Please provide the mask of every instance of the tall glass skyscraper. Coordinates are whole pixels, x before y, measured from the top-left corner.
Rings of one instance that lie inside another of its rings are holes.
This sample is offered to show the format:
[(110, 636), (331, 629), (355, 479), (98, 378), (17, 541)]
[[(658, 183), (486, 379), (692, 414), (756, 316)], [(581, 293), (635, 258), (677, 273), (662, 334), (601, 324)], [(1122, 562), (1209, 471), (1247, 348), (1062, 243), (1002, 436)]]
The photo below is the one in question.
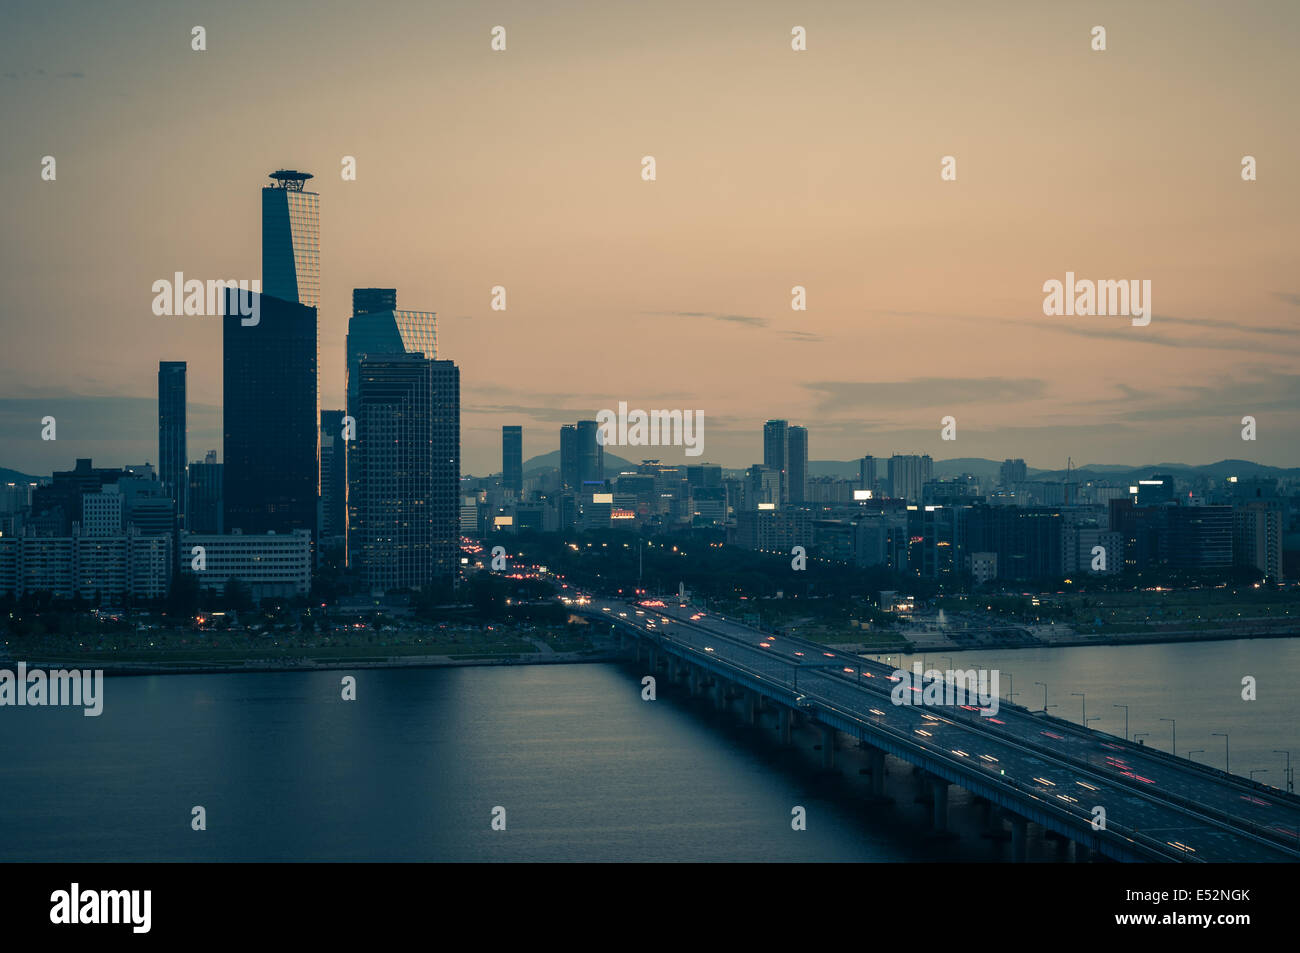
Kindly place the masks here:
[(779, 474), (779, 502), (789, 502), (788, 481), (789, 455), (788, 432), (788, 424), (786, 420), (772, 419), (764, 423), (763, 438), (763, 466)]
[[(346, 343), (346, 412), (360, 425), (360, 369), (362, 361), (399, 356), (420, 356), (429, 361), (437, 358), (436, 314), (431, 312), (389, 310), (357, 313), (349, 319)], [(359, 504), (363, 490), (360, 462), (355, 459), (356, 441), (348, 443), (346, 467), (348, 475), (348, 498), (347, 509), (348, 531), (347, 551), (349, 565), (359, 565), (362, 541), (358, 534)], [(354, 289), (354, 310), (387, 300), (396, 301), (396, 291), (391, 289)]]
[(585, 489), (585, 484), (603, 482), (605, 474), (604, 459), (604, 447), (598, 438), (599, 432), (598, 422), (594, 420), (581, 421), (577, 421), (577, 477), (579, 489)]
[(319, 486), (317, 366), (317, 309), (263, 294), (259, 301), (260, 321), (246, 327), (230, 292), (223, 324), (223, 427), (224, 431), (223, 480), (224, 531), (239, 529), (248, 534), (308, 529), (315, 535)]
[(805, 503), (806, 499), (809, 474), (808, 469), (808, 430), (801, 426), (789, 426), (787, 433), (787, 495), (789, 503), (800, 504)]
[(345, 444), (343, 436), (345, 410), (321, 410), (320, 415), (320, 459), (321, 481), (319, 531), (324, 545), (340, 546), (346, 535), (346, 515), (347, 481)]
[(356, 552), (356, 564), (373, 592), (453, 583), (459, 570), (459, 371), (451, 361), (427, 360), (415, 354), (362, 359), (357, 376), (357, 438), (354, 456), (358, 490), (354, 503), (357, 517), (352, 536)]
[(320, 222), (318, 193), (304, 191), (304, 183), (313, 175), (290, 170), (279, 170), (269, 175), (277, 184), (262, 189), (262, 293), (315, 308), (320, 306)]
[(502, 483), (505, 488), (515, 491), (516, 497), (522, 495), (523, 481), (522, 427), (506, 425), (502, 427), (503, 455)]
[(176, 513), (181, 526), (185, 526), (186, 501), (188, 484), (186, 477), (187, 452), (186, 443), (186, 361), (164, 361), (159, 364), (158, 383), (159, 445), (159, 478), (165, 492), (176, 504)]

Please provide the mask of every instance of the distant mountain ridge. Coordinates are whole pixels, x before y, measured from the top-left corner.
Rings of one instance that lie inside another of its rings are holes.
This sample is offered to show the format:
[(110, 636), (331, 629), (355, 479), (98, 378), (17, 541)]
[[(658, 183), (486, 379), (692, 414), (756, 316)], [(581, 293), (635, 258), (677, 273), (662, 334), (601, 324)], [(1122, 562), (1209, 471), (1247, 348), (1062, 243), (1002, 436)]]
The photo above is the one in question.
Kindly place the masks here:
[[(1223, 460), (1216, 463), (1196, 466), (1169, 462), (1139, 466), (1100, 464), (1089, 464), (1073, 468), (1070, 472), (1070, 480), (1080, 482), (1091, 480), (1119, 481), (1157, 473), (1169, 474), (1184, 479), (1203, 476), (1221, 479), (1228, 476), (1294, 478), (1300, 477), (1300, 468), (1279, 468), (1241, 460)], [(1003, 462), (981, 458), (955, 458), (934, 461), (933, 470), (935, 478), (953, 478), (966, 472), (982, 479), (997, 479)], [(809, 461), (810, 475), (852, 479), (859, 475), (858, 460), (846, 461)], [(1028, 467), (1028, 479), (1052, 482), (1064, 481), (1066, 469), (1047, 470)], [(877, 458), (877, 476), (884, 477), (888, 458)]]
[(0, 484), (13, 483), (31, 483), (49, 479), (48, 477), (39, 477), (27, 474), (11, 469), (0, 467)]

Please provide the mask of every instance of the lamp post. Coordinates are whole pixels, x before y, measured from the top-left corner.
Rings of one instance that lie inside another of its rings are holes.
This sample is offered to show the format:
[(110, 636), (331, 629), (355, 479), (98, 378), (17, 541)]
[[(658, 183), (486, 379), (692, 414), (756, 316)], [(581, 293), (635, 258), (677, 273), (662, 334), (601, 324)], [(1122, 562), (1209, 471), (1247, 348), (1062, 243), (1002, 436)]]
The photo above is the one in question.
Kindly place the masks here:
[(1014, 698), (1015, 694), (1014, 689), (1013, 673), (1006, 673), (1009, 684), (1009, 690), (1007, 696), (1007, 701), (1012, 704), (1014, 704)]
[(1263, 773), (1267, 773), (1267, 769), (1253, 769), (1249, 771), (1249, 779), (1253, 782), (1255, 774)]
[(1225, 738), (1225, 772), (1230, 774), (1229, 747), (1229, 736), (1227, 732), (1222, 733), (1212, 733), (1212, 736), (1221, 736)]
[(1100, 720), (1102, 716), (1093, 716), (1092, 718), (1086, 719), (1084, 725), (1085, 729), (1087, 729), (1087, 723), (1091, 721)]
[(1286, 764), (1284, 776), (1284, 781), (1288, 792), (1294, 792), (1294, 786), (1293, 777), (1291, 773), (1290, 760), (1290, 754), (1289, 750), (1284, 750), (1274, 749), (1273, 753), (1283, 753), (1286, 757)]
[(1140, 744), (1144, 744), (1144, 742), (1141, 742), (1137, 739), (1143, 738), (1149, 736), (1150, 733), (1134, 733), (1133, 738), (1134, 741)]
[(1115, 704), (1114, 707), (1119, 708), (1123, 708), (1125, 711), (1125, 741), (1129, 740), (1128, 731), (1129, 725), (1128, 710), (1129, 706), (1127, 705)]
[(1176, 720), (1172, 718), (1160, 718), (1161, 721), (1169, 721), (1171, 724), (1171, 751), (1176, 757)]
[(1205, 749), (1195, 749), (1193, 750), (1189, 750), (1188, 755), (1189, 760), (1193, 760), (1192, 755), (1199, 753), (1204, 753)]
[(1046, 683), (1036, 681), (1034, 685), (1041, 685), (1044, 689), (1044, 707), (1043, 709), (1046, 713), (1048, 692), (1048, 687)]
[(1086, 726), (1087, 721), (1086, 712), (1086, 693), (1082, 692), (1071, 692), (1071, 695), (1081, 697), (1082, 701), (1081, 702), (1082, 708), (1081, 713), (1082, 723)]

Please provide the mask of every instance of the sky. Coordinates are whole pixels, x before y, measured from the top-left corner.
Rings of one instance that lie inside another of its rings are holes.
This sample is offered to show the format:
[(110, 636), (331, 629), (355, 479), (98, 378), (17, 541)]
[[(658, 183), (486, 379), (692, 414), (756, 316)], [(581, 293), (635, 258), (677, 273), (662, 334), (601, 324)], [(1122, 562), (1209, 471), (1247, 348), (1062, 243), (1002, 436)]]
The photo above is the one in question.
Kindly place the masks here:
[[(500, 426), (523, 425), (525, 458), (557, 449), (559, 426), (613, 407), (699, 410), (704, 416), (704, 455), (688, 458), (677, 448), (610, 447), (618, 456), (743, 466), (762, 460), (762, 421), (776, 417), (808, 427), (812, 460), (917, 452), (948, 457), (1024, 458), (1033, 467), (1240, 460), (1300, 466), (1300, 267), (1300, 135), (1293, 104), (1300, 81), (1300, 3), (1282, 2), (696, 2), (175, 2), (8, 4), (0, 17), (0, 243), (0, 466), (43, 475), (89, 456), (101, 467), (157, 461), (156, 377), (159, 360), (189, 362), (189, 459), (221, 447), (220, 318), (154, 316), (152, 282), (167, 277), (260, 278), (260, 190), (277, 167), (312, 171), (321, 206), (320, 407), (342, 407), (346, 326), (353, 287), (397, 287), (399, 307), (437, 312), (440, 355), (462, 369), (462, 470), (482, 475), (500, 469)], [(1044, 283), (1070, 273), (1095, 280), (1150, 280), (1153, 320), (1141, 328), (1123, 316), (1044, 315)], [(1257, 440), (1241, 440), (1244, 415), (1257, 418)], [(206, 28), (206, 51), (190, 49), (193, 26)], [(40, 439), (45, 415), (57, 418), (56, 441)], [(807, 311), (791, 310), (793, 287), (806, 288)], [(343, 156), (356, 157), (356, 181), (341, 179)], [(506, 27), (506, 51), (490, 49), (495, 25)], [(956, 441), (940, 439), (943, 417), (956, 418)], [(1242, 181), (1245, 155), (1256, 157), (1257, 181)], [(805, 27), (807, 50), (791, 50), (793, 27)], [(507, 288), (506, 311), (490, 308), (496, 285)], [(941, 179), (943, 156), (956, 158), (956, 180)], [(56, 180), (40, 178), (45, 155), (56, 157)], [(656, 180), (642, 180), (642, 157), (655, 157)], [(1106, 27), (1106, 50), (1092, 49), (1095, 25)]]

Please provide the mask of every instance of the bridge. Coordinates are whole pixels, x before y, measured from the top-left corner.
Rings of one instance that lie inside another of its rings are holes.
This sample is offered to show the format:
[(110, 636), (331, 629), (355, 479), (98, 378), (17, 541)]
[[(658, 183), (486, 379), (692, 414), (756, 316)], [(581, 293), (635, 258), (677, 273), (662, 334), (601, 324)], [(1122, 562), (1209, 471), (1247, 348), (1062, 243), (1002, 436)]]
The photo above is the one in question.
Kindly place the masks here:
[(823, 769), (833, 770), (835, 750), (846, 735), (868, 754), (871, 798), (883, 799), (886, 754), (907, 762), (921, 773), (932, 794), (934, 829), (947, 833), (948, 786), (957, 785), (989, 803), (990, 825), (1005, 837), (1004, 823), (1010, 825), (1012, 860), (1025, 860), (1028, 822), (1075, 843), (1075, 859), (1089, 860), (1093, 853), (1118, 861), (1217, 862), (1292, 862), (1300, 859), (1300, 797), (1004, 701), (983, 710), (972, 704), (897, 704), (892, 700), (899, 682), (919, 700), (933, 679), (896, 674), (892, 667), (788, 635), (772, 635), (668, 597), (633, 602), (598, 599), (576, 609), (594, 622), (603, 621), (634, 645), (638, 661), (646, 659), (652, 672), (666, 671), (671, 681), (685, 683), (694, 697), (710, 693), (720, 709), (740, 697), (747, 722), (756, 723), (760, 711), (775, 709), (780, 740), (788, 745), (796, 722), (821, 729)]

